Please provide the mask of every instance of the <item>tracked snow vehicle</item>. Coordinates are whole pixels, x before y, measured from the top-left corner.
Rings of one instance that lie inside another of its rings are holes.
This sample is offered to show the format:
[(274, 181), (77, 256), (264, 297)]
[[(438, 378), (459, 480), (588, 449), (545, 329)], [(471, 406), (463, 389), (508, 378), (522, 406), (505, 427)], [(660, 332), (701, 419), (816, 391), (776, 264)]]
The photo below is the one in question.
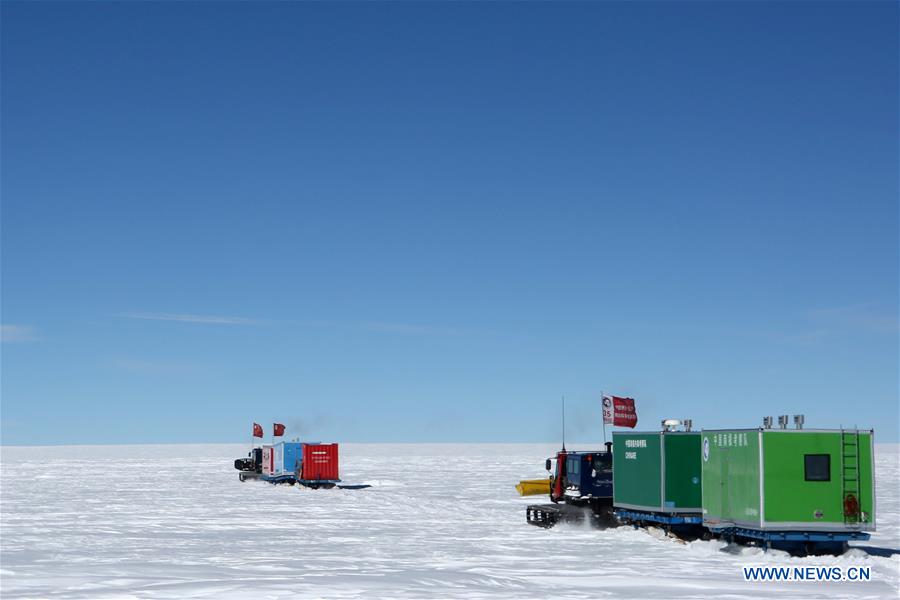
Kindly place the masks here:
[(248, 458), (242, 458), (234, 460), (234, 468), (239, 470), (239, 478), (241, 482), (249, 479), (260, 479), (262, 472), (262, 448), (253, 448), (248, 454)]
[(550, 504), (536, 504), (528, 505), (526, 515), (528, 523), (548, 528), (560, 522), (583, 522), (588, 519), (593, 525), (604, 527), (618, 524), (613, 512), (613, 466), (612, 443), (607, 442), (603, 451), (567, 451), (564, 446), (555, 456), (555, 472), (553, 466), (554, 458), (546, 458), (545, 468), (552, 472), (550, 484)]

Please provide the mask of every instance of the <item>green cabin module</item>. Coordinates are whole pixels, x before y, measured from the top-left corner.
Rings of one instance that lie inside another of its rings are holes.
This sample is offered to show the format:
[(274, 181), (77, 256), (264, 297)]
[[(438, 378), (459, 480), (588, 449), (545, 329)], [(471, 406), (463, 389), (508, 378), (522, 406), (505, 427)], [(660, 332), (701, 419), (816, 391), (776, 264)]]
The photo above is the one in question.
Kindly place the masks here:
[(670, 514), (701, 513), (701, 432), (658, 431), (654, 432), (613, 432), (613, 505), (618, 508)]
[(733, 430), (702, 430), (702, 500), (704, 525), (712, 529), (739, 527), (762, 531), (795, 531), (828, 532), (871, 531), (875, 530), (874, 461), (874, 431), (866, 430), (737, 429)]

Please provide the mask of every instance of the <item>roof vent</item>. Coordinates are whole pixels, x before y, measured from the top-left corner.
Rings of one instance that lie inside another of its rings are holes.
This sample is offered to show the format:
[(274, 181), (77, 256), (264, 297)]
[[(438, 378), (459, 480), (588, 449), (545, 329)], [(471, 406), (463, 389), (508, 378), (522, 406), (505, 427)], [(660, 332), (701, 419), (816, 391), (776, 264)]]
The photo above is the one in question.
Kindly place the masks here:
[(789, 420), (788, 415), (780, 415), (778, 418), (778, 422), (780, 429), (787, 429), (788, 424)]
[(793, 418), (796, 430), (797, 429), (803, 429), (804, 420), (804, 415), (800, 414), (801, 415), (794, 415)]
[(773, 424), (773, 417), (769, 416), (767, 416), (763, 418), (763, 427), (766, 429), (771, 429)]

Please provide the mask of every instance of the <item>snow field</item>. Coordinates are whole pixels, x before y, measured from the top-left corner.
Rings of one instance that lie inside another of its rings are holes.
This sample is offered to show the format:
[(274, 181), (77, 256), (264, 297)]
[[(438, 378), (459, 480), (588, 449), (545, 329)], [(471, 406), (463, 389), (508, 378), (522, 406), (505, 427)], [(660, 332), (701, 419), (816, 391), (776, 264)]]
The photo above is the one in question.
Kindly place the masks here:
[[(347, 483), (372, 483), (368, 490), (317, 490), (239, 481), (231, 462), (247, 453), (247, 445), (3, 447), (0, 465), (0, 590), (3, 598), (158, 599), (217, 598), (281, 599), (286, 598), (694, 598), (715, 596), (733, 598), (897, 598), (900, 581), (900, 464), (897, 445), (877, 445), (877, 534), (843, 556), (801, 558), (749, 548), (729, 548), (719, 541), (682, 543), (651, 532), (622, 528), (600, 531), (570, 525), (544, 530), (525, 523), (525, 504), (546, 501), (541, 497), (519, 498), (513, 486), (519, 479), (544, 476), (543, 463), (557, 448), (538, 444), (342, 444), (341, 476)], [(871, 582), (815, 582), (747, 583), (740, 572), (743, 565), (795, 565), (870, 565)]]

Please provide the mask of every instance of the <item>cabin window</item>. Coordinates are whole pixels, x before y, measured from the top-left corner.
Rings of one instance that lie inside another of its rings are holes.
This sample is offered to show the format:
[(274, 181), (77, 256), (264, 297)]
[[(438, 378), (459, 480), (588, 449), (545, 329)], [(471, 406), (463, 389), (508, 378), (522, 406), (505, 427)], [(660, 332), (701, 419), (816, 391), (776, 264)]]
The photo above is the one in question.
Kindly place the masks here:
[(580, 473), (580, 457), (573, 457), (567, 461), (567, 468), (568, 474), (570, 478), (575, 478), (579, 477)]
[(806, 454), (804, 458), (805, 481), (830, 481), (830, 454)]

